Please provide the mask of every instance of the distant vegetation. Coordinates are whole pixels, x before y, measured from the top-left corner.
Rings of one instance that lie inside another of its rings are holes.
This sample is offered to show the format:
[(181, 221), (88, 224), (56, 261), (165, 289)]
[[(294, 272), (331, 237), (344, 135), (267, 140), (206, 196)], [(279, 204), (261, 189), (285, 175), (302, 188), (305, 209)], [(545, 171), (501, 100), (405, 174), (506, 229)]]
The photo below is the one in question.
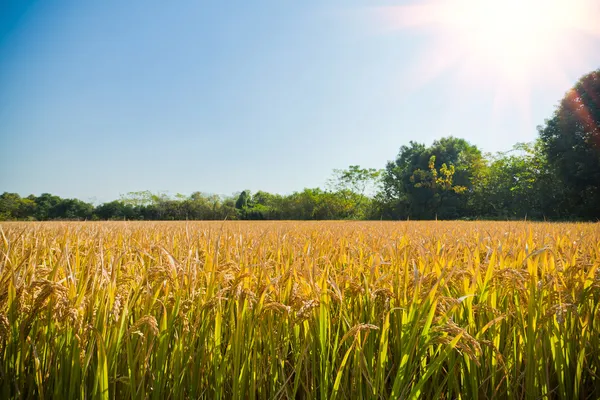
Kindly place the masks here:
[(230, 219), (253, 220), (388, 219), (501, 219), (600, 220), (600, 95), (600, 68), (584, 76), (565, 96), (550, 119), (538, 128), (539, 136), (534, 143), (519, 143), (509, 152), (485, 155), (475, 146), (460, 138), (446, 137), (436, 141), (430, 146), (414, 142), (401, 147), (397, 157), (380, 170), (351, 166), (346, 170), (336, 170), (327, 188), (306, 189), (286, 196), (259, 191), (254, 194), (247, 190), (230, 197), (194, 193), (190, 196), (167, 197), (146, 192), (129, 193), (118, 200), (96, 206), (74, 199), (64, 199), (48, 194), (23, 198), (13, 192), (0, 195), (0, 220), (52, 220), (57, 219), (80, 220), (215, 220)]

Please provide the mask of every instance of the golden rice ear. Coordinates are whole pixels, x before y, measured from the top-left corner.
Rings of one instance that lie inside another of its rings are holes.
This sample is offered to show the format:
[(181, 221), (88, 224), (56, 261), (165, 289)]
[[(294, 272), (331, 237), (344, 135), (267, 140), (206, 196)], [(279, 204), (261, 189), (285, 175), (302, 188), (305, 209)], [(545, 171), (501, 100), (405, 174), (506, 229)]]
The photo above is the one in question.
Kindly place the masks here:
[(363, 331), (379, 330), (379, 327), (375, 325), (371, 324), (357, 324), (348, 330), (345, 335), (344, 335), (340, 341), (340, 345), (341, 344), (347, 339), (351, 337), (356, 337), (357, 334)]
[(127, 335), (131, 335), (138, 332), (141, 327), (144, 326), (148, 327), (151, 332), (156, 336), (159, 332), (158, 323), (155, 317), (151, 315), (147, 315), (137, 320), (127, 331)]

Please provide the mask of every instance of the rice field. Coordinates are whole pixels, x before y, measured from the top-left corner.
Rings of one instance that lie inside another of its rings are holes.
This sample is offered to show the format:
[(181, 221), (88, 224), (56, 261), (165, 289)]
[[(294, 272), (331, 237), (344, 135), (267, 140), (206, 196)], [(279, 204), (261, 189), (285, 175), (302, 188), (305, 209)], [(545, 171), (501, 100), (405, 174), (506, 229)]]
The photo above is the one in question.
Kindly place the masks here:
[(0, 228), (0, 398), (73, 399), (418, 399), (600, 399), (600, 224), (563, 224), (510, 222), (139, 222), (53, 223), (1, 223)]

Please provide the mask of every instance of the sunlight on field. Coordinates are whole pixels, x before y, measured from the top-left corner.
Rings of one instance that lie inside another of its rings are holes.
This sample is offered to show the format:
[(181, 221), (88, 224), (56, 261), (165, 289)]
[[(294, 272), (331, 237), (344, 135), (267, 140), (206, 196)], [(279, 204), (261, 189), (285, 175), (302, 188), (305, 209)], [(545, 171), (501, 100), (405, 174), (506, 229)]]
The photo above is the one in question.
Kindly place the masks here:
[(0, 397), (7, 398), (324, 398), (436, 398), (440, 399), (507, 398), (600, 398), (600, 272), (600, 225), (499, 222), (334, 222), (56, 223), (1, 223), (0, 244)]

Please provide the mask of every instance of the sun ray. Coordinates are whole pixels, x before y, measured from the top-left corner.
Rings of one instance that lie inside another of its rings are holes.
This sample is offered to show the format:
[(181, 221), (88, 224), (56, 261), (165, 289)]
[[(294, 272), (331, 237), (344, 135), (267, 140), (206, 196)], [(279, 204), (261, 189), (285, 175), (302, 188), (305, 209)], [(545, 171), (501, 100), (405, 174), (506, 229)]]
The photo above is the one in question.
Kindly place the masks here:
[(508, 104), (516, 104), (526, 119), (530, 113), (530, 99), (532, 91), (538, 84), (563, 88), (572, 83), (567, 72), (586, 67), (593, 52), (588, 43), (600, 40), (600, 3), (596, 0), (431, 0), (407, 5), (375, 8), (378, 23), (387, 30), (405, 30), (433, 34), (434, 41), (427, 46), (425, 55), (420, 57), (411, 71), (416, 75), (412, 81), (412, 85), (424, 84), (451, 69), (463, 85), (470, 85), (475, 88), (486, 87), (494, 93), (494, 107), (499, 109)]

